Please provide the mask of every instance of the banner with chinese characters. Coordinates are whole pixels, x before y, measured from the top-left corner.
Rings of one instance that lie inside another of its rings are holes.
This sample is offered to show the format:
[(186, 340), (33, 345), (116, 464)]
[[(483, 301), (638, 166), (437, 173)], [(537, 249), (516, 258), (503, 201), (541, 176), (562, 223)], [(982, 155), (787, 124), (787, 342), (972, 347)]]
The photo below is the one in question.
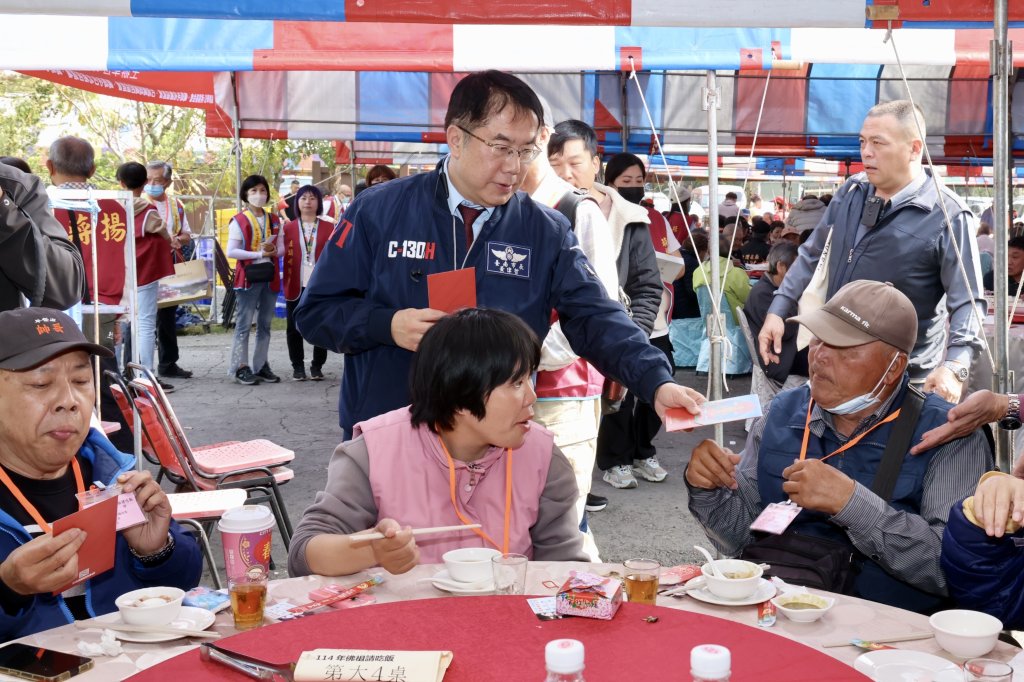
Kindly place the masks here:
[[(93, 245), (91, 215), (88, 211), (75, 211), (59, 208), (54, 209), (54, 214), (68, 232), (69, 238), (75, 242), (69, 226), (73, 217), (81, 248), (91, 300), (110, 305), (118, 305), (121, 301), (126, 279), (125, 256), (125, 243), (128, 226), (124, 204), (112, 199), (100, 199), (96, 228), (96, 244)], [(96, 247), (97, 272), (93, 273), (92, 249)]]

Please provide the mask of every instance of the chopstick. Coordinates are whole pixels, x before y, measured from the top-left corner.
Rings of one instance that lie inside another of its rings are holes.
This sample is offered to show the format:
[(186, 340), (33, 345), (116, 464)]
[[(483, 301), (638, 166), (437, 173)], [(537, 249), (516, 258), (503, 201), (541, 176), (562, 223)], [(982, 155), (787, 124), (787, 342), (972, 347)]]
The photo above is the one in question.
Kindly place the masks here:
[[(452, 526), (431, 527), (411, 530), (414, 536), (454, 532), (481, 528), (481, 524), (461, 524)], [(355, 541), (368, 541), (385, 539), (384, 534), (377, 532), (371, 533), (360, 533), (349, 535), (350, 540)]]
[(161, 634), (214, 639), (221, 637), (220, 633), (204, 630), (187, 629), (153, 625), (138, 625), (118, 623), (106, 623), (94, 620), (75, 621), (75, 626), (80, 629), (108, 629), (116, 632)]
[[(895, 635), (887, 637), (875, 638), (868, 638), (868, 641), (875, 643), (889, 643), (927, 639), (934, 636), (932, 632), (919, 631), (900, 635)], [(843, 640), (837, 640), (821, 643), (822, 648), (828, 648), (846, 646), (855, 646), (851, 642), (856, 639), (861, 639), (857, 637), (851, 637)]]

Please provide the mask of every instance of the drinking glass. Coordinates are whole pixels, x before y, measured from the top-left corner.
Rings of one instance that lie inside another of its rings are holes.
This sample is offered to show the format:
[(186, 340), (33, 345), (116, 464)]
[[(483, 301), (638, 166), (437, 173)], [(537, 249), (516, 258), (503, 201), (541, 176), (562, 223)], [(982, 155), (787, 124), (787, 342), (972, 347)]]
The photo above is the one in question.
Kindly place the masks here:
[(247, 574), (235, 577), (229, 577), (229, 588), (234, 625), (237, 630), (248, 630), (258, 627), (263, 624), (268, 585), (268, 574), (264, 572), (252, 571)]
[(1011, 682), (1013, 675), (1013, 669), (1006, 663), (992, 659), (980, 658), (975, 658), (964, 662), (964, 682)]
[(492, 566), (495, 595), (519, 595), (524, 594), (528, 561), (528, 557), (520, 554), (509, 553), (492, 556)]
[(655, 605), (661, 569), (660, 563), (651, 559), (636, 558), (624, 561), (625, 575), (624, 584), (627, 598), (629, 602)]

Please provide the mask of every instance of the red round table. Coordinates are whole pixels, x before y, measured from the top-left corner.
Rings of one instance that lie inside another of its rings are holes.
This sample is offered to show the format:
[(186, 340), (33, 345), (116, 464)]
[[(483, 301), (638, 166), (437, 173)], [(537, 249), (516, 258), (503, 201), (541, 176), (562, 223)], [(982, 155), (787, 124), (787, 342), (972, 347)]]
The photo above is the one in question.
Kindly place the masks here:
[[(758, 681), (815, 682), (865, 681), (869, 678), (821, 652), (762, 629), (696, 613), (646, 605), (624, 603), (611, 622), (577, 617), (540, 622), (522, 597), (492, 596), (403, 601), (330, 612), (266, 626), (218, 641), (224, 648), (274, 663), (296, 661), (302, 651), (319, 648), (397, 650), (451, 650), (455, 655), (444, 682), (541, 682), (544, 678), (544, 644), (555, 638), (574, 638), (583, 642), (587, 651), (585, 676), (588, 682), (635, 680), (689, 680), (689, 655), (692, 647), (706, 643), (724, 645), (733, 652), (732, 682)], [(131, 680), (190, 680), (246, 680), (250, 678), (217, 664), (201, 661), (197, 650), (192, 650), (133, 676)], [(645, 622), (649, 615), (657, 615), (658, 622)]]

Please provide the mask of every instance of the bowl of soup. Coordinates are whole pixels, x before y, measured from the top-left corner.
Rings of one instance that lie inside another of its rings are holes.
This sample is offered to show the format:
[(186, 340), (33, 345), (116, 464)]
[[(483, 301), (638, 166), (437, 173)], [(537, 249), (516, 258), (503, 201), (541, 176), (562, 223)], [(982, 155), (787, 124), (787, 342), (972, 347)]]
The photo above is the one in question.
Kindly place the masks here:
[[(706, 582), (707, 589), (713, 594), (721, 599), (734, 600), (740, 600), (749, 598), (755, 593), (760, 583), (763, 572), (759, 565), (747, 561), (736, 559), (720, 559), (703, 565), (701, 570)], [(715, 572), (710, 571), (713, 563)]]
[(771, 601), (779, 611), (792, 621), (805, 623), (817, 621), (835, 604), (835, 598), (825, 597), (804, 592), (788, 592), (774, 597)]
[(165, 625), (177, 618), (182, 606), (184, 591), (174, 587), (152, 587), (131, 591), (121, 595), (115, 600), (115, 604), (119, 610), (123, 623), (135, 625)]

